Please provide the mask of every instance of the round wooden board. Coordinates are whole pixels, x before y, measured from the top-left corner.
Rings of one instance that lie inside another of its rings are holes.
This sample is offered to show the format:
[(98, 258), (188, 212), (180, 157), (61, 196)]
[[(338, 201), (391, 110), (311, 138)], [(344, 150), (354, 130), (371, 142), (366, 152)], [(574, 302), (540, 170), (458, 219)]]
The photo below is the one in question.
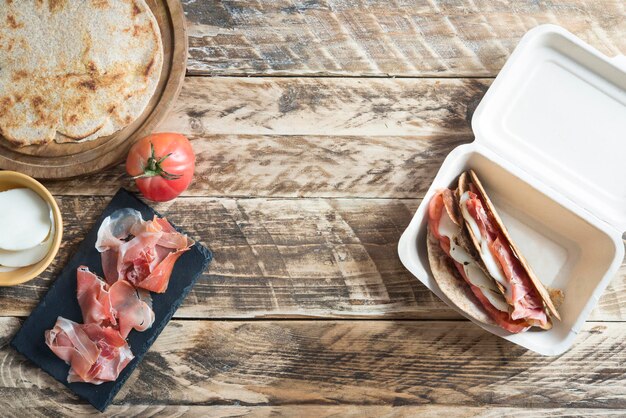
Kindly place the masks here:
[(140, 138), (149, 134), (165, 117), (173, 105), (180, 91), (185, 76), (188, 44), (185, 19), (182, 7), (178, 0), (146, 0), (158, 22), (162, 38), (164, 57), (161, 75), (155, 92), (141, 116), (130, 125), (112, 135), (81, 143), (54, 143), (16, 148), (0, 137), (0, 168), (18, 171), (39, 179), (56, 179), (73, 177), (96, 172), (121, 161), (125, 158), (132, 144)]

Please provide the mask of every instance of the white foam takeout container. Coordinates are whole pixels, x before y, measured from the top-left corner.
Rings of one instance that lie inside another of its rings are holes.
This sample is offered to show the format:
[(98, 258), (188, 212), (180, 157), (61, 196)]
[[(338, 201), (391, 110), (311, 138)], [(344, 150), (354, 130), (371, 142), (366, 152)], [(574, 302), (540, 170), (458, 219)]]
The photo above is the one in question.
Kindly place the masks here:
[(431, 197), (438, 189), (455, 186), (458, 175), (466, 169), (473, 168), (485, 186), (505, 224), (532, 268), (545, 285), (564, 290), (565, 300), (559, 311), (563, 321), (556, 320), (550, 331), (531, 331), (513, 335), (497, 327), (475, 322), (489, 332), (544, 355), (558, 355), (569, 349), (582, 326), (622, 262), (624, 254), (622, 235), (626, 228), (626, 110), (626, 56), (608, 58), (561, 27), (543, 24), (531, 30), (523, 38), (483, 98), (472, 118), (475, 142), (457, 147), (447, 156), (425, 197), (398, 243), (399, 256), (405, 267), (446, 303), (461, 313), (441, 292), (432, 277), (426, 250), (427, 207)]

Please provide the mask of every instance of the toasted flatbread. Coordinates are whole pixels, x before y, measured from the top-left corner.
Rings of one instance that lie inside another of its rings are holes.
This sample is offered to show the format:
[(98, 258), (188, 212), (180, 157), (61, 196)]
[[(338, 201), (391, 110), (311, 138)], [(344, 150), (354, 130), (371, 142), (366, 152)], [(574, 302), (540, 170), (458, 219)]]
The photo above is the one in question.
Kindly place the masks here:
[(56, 142), (91, 140), (114, 133), (135, 121), (145, 109), (157, 86), (163, 62), (163, 49), (159, 28), (154, 16), (144, 0), (89, 0), (81, 1), (59, 0), (0, 0), (0, 134), (7, 140), (19, 146)]
[(468, 285), (460, 275), (456, 269), (450, 257), (444, 252), (436, 238), (434, 237), (429, 228), (427, 228), (427, 249), (430, 267), (433, 277), (439, 288), (442, 292), (454, 305), (473, 319), (482, 323), (492, 325), (497, 325), (482, 307)]

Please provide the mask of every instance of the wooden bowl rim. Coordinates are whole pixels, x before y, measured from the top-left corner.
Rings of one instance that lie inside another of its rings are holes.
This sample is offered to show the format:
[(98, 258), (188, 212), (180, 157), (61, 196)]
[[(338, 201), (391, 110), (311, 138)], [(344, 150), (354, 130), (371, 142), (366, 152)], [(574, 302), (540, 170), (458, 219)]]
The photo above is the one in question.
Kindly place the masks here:
[[(146, 115), (139, 116), (144, 120), (135, 129), (129, 132), (122, 141), (115, 137), (120, 131), (112, 135), (110, 139), (103, 142), (92, 149), (55, 157), (41, 157), (17, 152), (6, 145), (2, 145), (1, 151), (7, 150), (4, 156), (0, 151), (0, 169), (4, 169), (22, 172), (38, 179), (65, 179), (98, 172), (120, 162), (124, 159), (130, 148), (138, 139), (153, 132), (171, 110), (182, 88), (186, 72), (188, 44), (186, 21), (181, 3), (176, 0), (161, 0), (156, 2), (146, 1), (150, 5), (156, 5), (150, 8), (156, 16), (160, 10), (165, 10), (165, 20), (163, 24), (169, 28), (171, 51), (164, 59), (169, 63), (169, 70), (162, 75), (165, 79), (162, 89), (153, 93), (158, 99)], [(84, 160), (77, 163), (75, 159), (82, 154), (86, 156)], [(95, 152), (99, 147), (102, 151), (101, 155)]]

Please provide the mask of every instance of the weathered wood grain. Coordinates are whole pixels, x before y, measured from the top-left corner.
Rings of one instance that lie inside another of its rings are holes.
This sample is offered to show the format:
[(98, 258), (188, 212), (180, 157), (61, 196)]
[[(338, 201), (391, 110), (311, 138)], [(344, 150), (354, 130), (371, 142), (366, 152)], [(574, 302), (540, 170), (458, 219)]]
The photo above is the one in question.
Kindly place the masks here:
[[(216, 256), (207, 273), (203, 275), (175, 316), (183, 318), (257, 318), (261, 317), (372, 318), (459, 319), (458, 315), (446, 306), (402, 266), (397, 255), (397, 242), (419, 204), (418, 200), (358, 199), (260, 199), (182, 198), (170, 203), (156, 205), (156, 209), (169, 216), (174, 223), (181, 225), (195, 238), (208, 244)], [(109, 197), (63, 197), (58, 199), (65, 223), (63, 243), (59, 254), (52, 265), (41, 277), (23, 285), (0, 289), (0, 316), (27, 316), (65, 264), (108, 201)], [(603, 296), (591, 316), (592, 320), (617, 321), (626, 320), (626, 265), (624, 265)]]
[[(626, 409), (558, 408), (513, 408), (486, 406), (480, 407), (431, 405), (411, 406), (373, 406), (356, 405), (327, 406), (295, 405), (273, 406), (241, 406), (219, 405), (202, 406), (196, 405), (165, 405), (161, 406), (147, 405), (112, 405), (99, 417), (165, 417), (170, 418), (183, 417), (230, 418), (246, 417), (251, 418), (288, 418), (296, 416), (303, 418), (351, 418), (374, 417), (385, 418), (444, 417), (467, 418), (471, 417), (490, 418), (516, 418), (520, 416), (547, 417), (595, 416), (604, 417), (623, 417), (626, 413)], [(47, 407), (29, 408), (3, 408), (3, 416), (21, 418), (26, 414), (30, 417), (48, 417), (62, 414), (74, 417), (94, 416), (94, 409), (87, 405), (66, 403), (60, 407), (53, 404)]]
[(488, 0), (431, 1), (343, 0), (244, 0), (206, 1), (184, 0), (183, 4), (188, 21), (189, 37), (188, 71), (193, 74), (224, 75), (271, 75), (412, 76), (444, 76), (448, 77), (495, 76), (525, 32), (539, 24), (548, 23), (561, 25), (609, 56), (626, 53), (626, 26), (624, 1), (618, 0), (589, 1), (585, 0), (557, 0), (546, 2), (527, 0), (492, 1)]
[[(559, 23), (610, 56), (626, 52), (625, 4), (620, 1), (557, 0), (553, 2), (464, 0), (453, 1), (315, 0), (227, 0), (216, 2), (182, 0), (190, 26), (189, 75), (263, 75), (261, 79), (188, 77), (174, 111), (159, 129), (188, 134), (198, 155), (197, 179), (182, 199), (155, 207), (212, 248), (217, 257), (120, 394), (104, 416), (301, 416), (305, 417), (420, 416), (624, 416), (626, 412), (626, 322), (626, 307), (626, 264), (602, 297), (588, 322), (571, 351), (557, 358), (541, 357), (488, 334), (460, 319), (402, 267), (396, 255), (396, 243), (448, 151), (471, 140), (470, 117), (491, 80), (474, 78), (495, 76), (525, 31), (541, 23)], [(0, 416), (87, 416), (95, 411), (7, 346), (21, 321), (10, 315), (25, 316), (36, 305), (118, 186), (132, 186), (121, 165), (95, 175), (63, 182), (46, 182), (61, 204), (66, 225), (64, 245), (52, 266), (40, 278), (21, 286), (0, 289)], [(323, 76), (298, 78), (272, 78), (267, 75)], [(293, 321), (293, 317), (313, 318), (317, 321)], [(376, 78), (392, 76), (430, 78)]]
[(491, 79), (387, 79), (271, 77), (255, 78), (221, 77), (187, 77), (181, 95), (170, 116), (159, 125), (158, 130), (190, 132), (197, 136), (222, 134), (344, 136), (406, 136), (471, 134), (469, 122), (471, 114), (491, 83)]
[[(513, 408), (585, 408), (626, 409), (626, 380), (623, 365), (626, 360), (626, 323), (588, 323), (581, 332), (575, 346), (561, 357), (542, 357), (462, 322), (364, 321), (262, 321), (258, 322), (172, 321), (168, 326), (114, 400), (114, 405), (208, 405), (263, 406), (318, 405), (356, 405), (379, 406), (397, 405), (490, 406)], [(1, 318), (0, 323), (0, 358), (3, 366), (0, 370), (1, 406), (49, 407), (76, 403), (75, 398), (63, 387), (7, 346), (6, 342), (20, 325), (16, 318)]]
[[(366, 197), (414, 198), (423, 196), (444, 158), (454, 147), (473, 140), (469, 123), (473, 111), (488, 87), (486, 80), (409, 80), (285, 79), (187, 78), (174, 111), (158, 130), (180, 132), (190, 137), (198, 157), (195, 179), (185, 196)], [(120, 185), (132, 185), (123, 168), (123, 164), (97, 174), (66, 181), (45, 181), (46, 186), (55, 194), (113, 194)]]
[[(418, 198), (424, 195), (446, 155), (457, 146), (471, 141), (471, 135), (414, 137), (306, 136), (232, 135), (191, 136), (193, 147), (196, 154), (196, 172), (192, 183), (184, 196), (332, 197), (375, 197)], [(46, 181), (45, 185), (56, 195), (75, 194), (112, 195), (121, 186), (134, 188), (132, 180), (125, 173), (124, 166), (120, 165), (101, 173), (67, 181)]]

